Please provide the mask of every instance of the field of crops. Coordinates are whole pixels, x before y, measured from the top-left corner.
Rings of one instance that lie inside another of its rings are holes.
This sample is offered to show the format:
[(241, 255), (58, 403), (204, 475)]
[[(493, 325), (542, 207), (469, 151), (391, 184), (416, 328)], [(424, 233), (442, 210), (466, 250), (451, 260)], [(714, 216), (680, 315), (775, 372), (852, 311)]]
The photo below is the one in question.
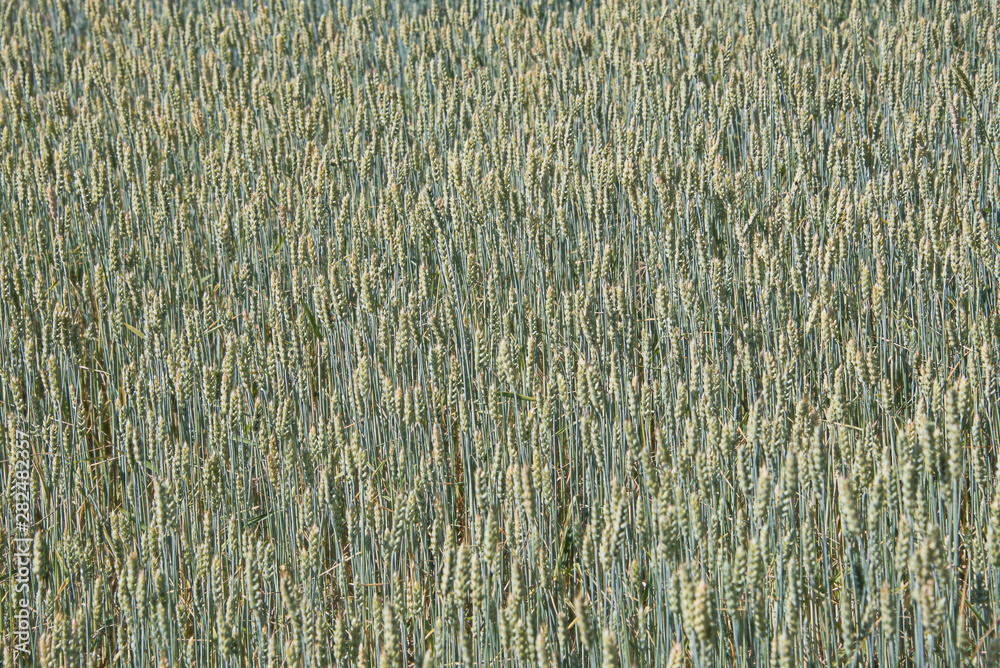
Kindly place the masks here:
[(398, 0), (12, 0), (0, 10), (0, 633), (4, 666), (279, 666), (620, 668), (650, 666), (996, 666), (1000, 657), (1000, 572), (998, 224), (1000, 217), (1000, 2), (768, 0), (598, 1)]

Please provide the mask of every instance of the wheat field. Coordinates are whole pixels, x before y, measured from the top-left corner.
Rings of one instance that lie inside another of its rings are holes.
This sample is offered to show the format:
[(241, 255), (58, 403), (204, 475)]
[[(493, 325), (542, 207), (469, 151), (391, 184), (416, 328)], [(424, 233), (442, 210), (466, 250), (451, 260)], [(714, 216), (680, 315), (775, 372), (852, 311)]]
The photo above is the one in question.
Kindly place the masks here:
[(541, 0), (9, 0), (0, 13), (0, 634), (4, 666), (278, 666), (615, 668), (985, 666), (1000, 665), (999, 311), (1000, 2)]

